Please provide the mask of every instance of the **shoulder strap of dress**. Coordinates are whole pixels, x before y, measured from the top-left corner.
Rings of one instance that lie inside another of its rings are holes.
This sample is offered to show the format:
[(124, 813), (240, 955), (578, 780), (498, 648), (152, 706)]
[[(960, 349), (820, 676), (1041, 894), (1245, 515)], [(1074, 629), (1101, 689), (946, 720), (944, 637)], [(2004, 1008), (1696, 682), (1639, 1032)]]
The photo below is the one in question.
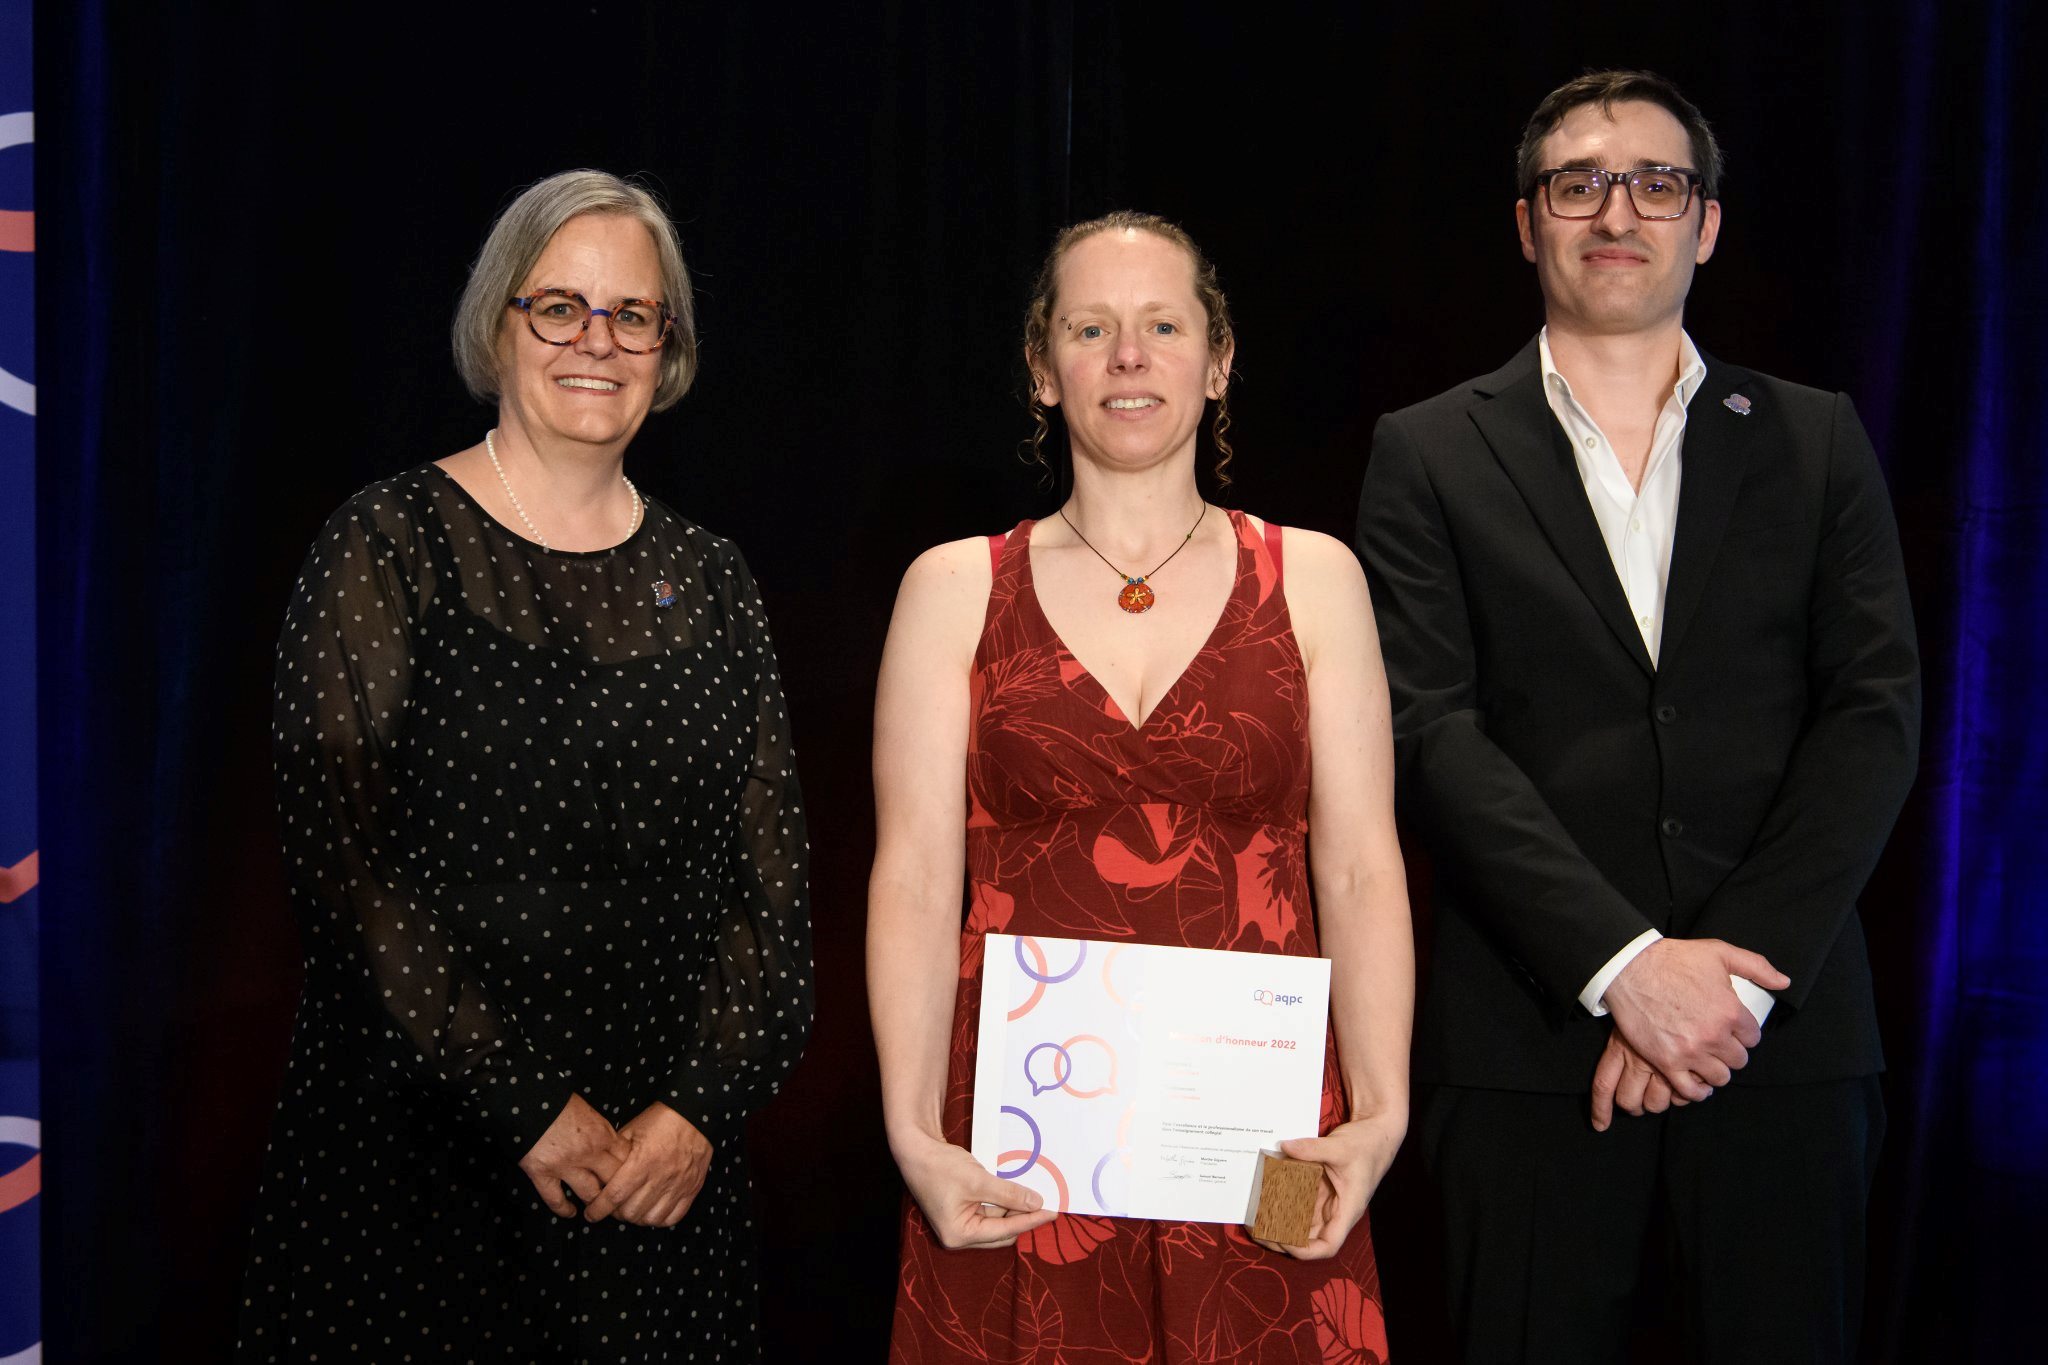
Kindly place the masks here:
[(1001, 556), (1009, 533), (994, 533), (987, 537), (990, 549), (992, 574), (1000, 571)]
[(1282, 551), (1282, 527), (1276, 522), (1266, 521), (1264, 531), (1265, 541), (1268, 553), (1274, 568), (1276, 582), (1284, 582), (1284, 569)]

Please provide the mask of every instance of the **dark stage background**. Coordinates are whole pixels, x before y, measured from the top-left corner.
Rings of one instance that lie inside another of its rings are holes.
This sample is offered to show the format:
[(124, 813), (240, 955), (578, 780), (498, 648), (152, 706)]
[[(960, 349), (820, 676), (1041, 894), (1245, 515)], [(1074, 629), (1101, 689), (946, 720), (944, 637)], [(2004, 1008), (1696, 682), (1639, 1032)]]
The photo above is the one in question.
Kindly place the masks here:
[[(872, 676), (898, 575), (929, 542), (1004, 528), (1051, 505), (1014, 454), (1028, 428), (1015, 371), (1025, 285), (1057, 225), (1123, 205), (1181, 220), (1219, 261), (1240, 322), (1235, 501), (1266, 516), (1347, 536), (1374, 418), (1499, 364), (1539, 325), (1534, 279), (1514, 245), (1510, 156), (1522, 118), (1546, 90), (1587, 65), (1648, 65), (1675, 77), (1717, 124), (1730, 152), (1724, 232), (1687, 317), (1702, 346), (1753, 367), (1852, 393), (1888, 466), (1914, 581), (1929, 680), (1923, 778), (1864, 905), (1885, 1011), (1892, 1129), (1874, 1208), (1869, 1357), (2004, 1360), (2029, 1354), (2048, 1194), (2048, 882), (2037, 683), (2048, 654), (2034, 602), (2048, 586), (2039, 391), (2047, 359), (2042, 8), (2020, 4), (1523, 5), (1289, 12), (1273, 5), (416, 5), (147, 7), (83, 0), (37, 7), (39, 322), (46, 1333), (50, 1360), (213, 1360), (228, 1342), (245, 1226), (297, 988), (296, 942), (282, 893), (266, 747), (272, 640), (302, 553), (329, 510), (361, 483), (474, 442), (490, 420), (454, 379), (445, 334), (467, 263), (512, 189), (569, 165), (647, 172), (672, 202), (701, 291), (702, 380), (678, 410), (650, 421), (628, 460), (640, 486), (744, 547), (767, 593), (794, 715), (816, 854), (819, 1016), (811, 1053), (755, 1130), (771, 1360), (879, 1359), (887, 1336), (899, 1187), (883, 1143), (861, 973)], [(1393, 1346), (1407, 1362), (1443, 1359), (1444, 1331), (1426, 1191), (1404, 1156), (1374, 1206)]]

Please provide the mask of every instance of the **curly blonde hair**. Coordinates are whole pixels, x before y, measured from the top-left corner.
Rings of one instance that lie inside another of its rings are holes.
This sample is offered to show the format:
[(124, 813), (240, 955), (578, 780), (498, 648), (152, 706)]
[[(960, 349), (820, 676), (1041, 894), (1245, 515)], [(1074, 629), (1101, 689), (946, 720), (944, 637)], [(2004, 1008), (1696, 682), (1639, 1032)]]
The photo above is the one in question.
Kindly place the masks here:
[[(1101, 232), (1133, 230), (1151, 233), (1183, 249), (1192, 261), (1194, 292), (1206, 313), (1208, 342), (1212, 363), (1221, 366), (1235, 339), (1227, 299), (1220, 286), (1216, 268), (1182, 227), (1155, 214), (1121, 210), (1067, 227), (1058, 234), (1037, 275), (1025, 314), (1026, 400), (1035, 425), (1024, 458), (1040, 467), (1049, 486), (1054, 472), (1043, 448), (1052, 428), (1050, 412), (1039, 396), (1046, 379), (1058, 269), (1066, 253), (1078, 242)], [(1234, 453), (1229, 440), (1228, 381), (1231, 373), (1224, 372), (1223, 395), (1214, 401), (1209, 433), (1217, 451), (1213, 471), (1220, 489), (1231, 483), (1227, 470)]]

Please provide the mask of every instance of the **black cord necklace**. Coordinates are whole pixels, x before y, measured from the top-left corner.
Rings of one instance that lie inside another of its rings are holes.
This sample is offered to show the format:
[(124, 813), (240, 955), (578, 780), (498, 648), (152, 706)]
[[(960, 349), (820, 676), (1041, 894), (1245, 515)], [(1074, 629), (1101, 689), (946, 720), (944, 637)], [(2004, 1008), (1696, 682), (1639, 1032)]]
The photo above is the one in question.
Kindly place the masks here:
[(1175, 549), (1151, 571), (1141, 576), (1130, 576), (1109, 561), (1079, 530), (1061, 508), (1058, 514), (1084, 545), (1125, 581), (1118, 594), (1117, 603), (1126, 613), (1141, 614), (1155, 605), (1156, 594), (1148, 581), (1169, 563), (1191, 540), (1206, 514), (1207, 504), (1204, 500), (1195, 522)]

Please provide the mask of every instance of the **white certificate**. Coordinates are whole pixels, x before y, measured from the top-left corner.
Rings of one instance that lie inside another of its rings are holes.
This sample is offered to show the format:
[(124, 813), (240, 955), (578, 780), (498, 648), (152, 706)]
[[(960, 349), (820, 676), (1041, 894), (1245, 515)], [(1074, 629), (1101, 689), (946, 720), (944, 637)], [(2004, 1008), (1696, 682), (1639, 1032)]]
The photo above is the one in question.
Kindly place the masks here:
[(999, 1177), (1030, 1186), (1059, 1212), (1235, 1224), (1247, 1221), (1259, 1151), (1284, 1139), (1317, 1135), (1330, 978), (1327, 959), (990, 933), (986, 937), (972, 1129), (972, 1154)]

